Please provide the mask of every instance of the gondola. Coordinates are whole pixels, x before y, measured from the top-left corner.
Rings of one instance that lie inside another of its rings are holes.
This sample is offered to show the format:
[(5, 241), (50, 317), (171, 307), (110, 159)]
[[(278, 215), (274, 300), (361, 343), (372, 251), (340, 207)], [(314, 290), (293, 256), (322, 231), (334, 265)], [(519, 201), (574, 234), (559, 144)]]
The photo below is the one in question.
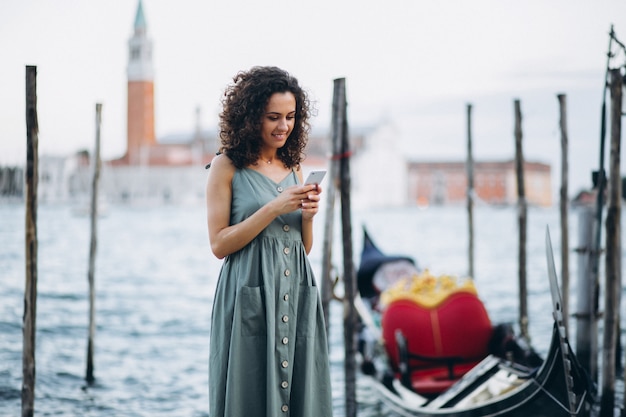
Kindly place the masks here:
[[(405, 256), (388, 256), (382, 253), (364, 229), (363, 249), (357, 276), (357, 283), (360, 296), (356, 306), (363, 324), (358, 346), (362, 356), (361, 369), (377, 394), (381, 415), (411, 417), (476, 417), (499, 416), (524, 417), (589, 416), (596, 401), (596, 389), (574, 354), (567, 339), (562, 318), (561, 302), (548, 233), (546, 241), (554, 320), (550, 347), (544, 360), (529, 346), (513, 335), (511, 326), (500, 324), (485, 330), (484, 308), (470, 288), (450, 291), (462, 297), (449, 297), (427, 306), (429, 317), (434, 317), (439, 328), (435, 332), (411, 312), (411, 297), (383, 300), (390, 288), (381, 288), (385, 285), (393, 286), (401, 269), (420, 271), (415, 261)], [(438, 318), (434, 306), (447, 308), (454, 314), (462, 313), (463, 328), (448, 329), (450, 321)], [(460, 339), (452, 335), (448, 341), (442, 339), (444, 333), (463, 333), (475, 319), (483, 322), (482, 330), (485, 334)], [(430, 338), (433, 333), (440, 338), (437, 354), (424, 355), (414, 351), (417, 345)], [(467, 346), (479, 339), (488, 339), (483, 357), (476, 357), (476, 351), (465, 357), (469, 352)], [(387, 310), (397, 305), (405, 305), (399, 309), (395, 319), (386, 319)], [(380, 277), (386, 268), (396, 277)], [(457, 345), (446, 347), (457, 355), (444, 352), (446, 343)], [(460, 310), (451, 307), (453, 303), (463, 305)], [(399, 268), (389, 267), (390, 263), (403, 266)]]

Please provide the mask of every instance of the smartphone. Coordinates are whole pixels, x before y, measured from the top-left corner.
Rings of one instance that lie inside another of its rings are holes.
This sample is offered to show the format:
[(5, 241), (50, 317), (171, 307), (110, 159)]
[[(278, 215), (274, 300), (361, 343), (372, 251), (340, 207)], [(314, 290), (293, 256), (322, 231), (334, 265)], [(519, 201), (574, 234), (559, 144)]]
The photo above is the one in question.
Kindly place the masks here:
[(310, 172), (304, 184), (306, 185), (313, 184), (320, 184), (324, 177), (327, 171), (323, 170), (317, 170), (319, 171), (314, 171)]

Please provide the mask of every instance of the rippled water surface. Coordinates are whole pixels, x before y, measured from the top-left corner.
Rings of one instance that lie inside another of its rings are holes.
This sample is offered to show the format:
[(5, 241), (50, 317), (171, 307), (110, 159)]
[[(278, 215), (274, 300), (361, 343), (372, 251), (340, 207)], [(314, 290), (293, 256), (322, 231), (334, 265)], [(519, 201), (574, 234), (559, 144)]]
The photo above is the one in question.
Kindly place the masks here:
[[(90, 234), (89, 218), (76, 215), (69, 206), (44, 206), (39, 208), (38, 230), (39, 242), (36, 359), (36, 416), (196, 416), (208, 416), (208, 340), (212, 297), (220, 264), (209, 251), (204, 207), (173, 207), (143, 208), (109, 207), (106, 215), (98, 219), (98, 243), (96, 267), (97, 319), (95, 358), (96, 385), (85, 389), (88, 306), (87, 270)], [(411, 255), (432, 272), (465, 275), (467, 270), (467, 222), (464, 208), (409, 208), (358, 212), (353, 217), (354, 260), (358, 264), (361, 241), (361, 228), (364, 224), (384, 252)], [(0, 416), (18, 416), (21, 409), (20, 389), (22, 377), (22, 324), (25, 268), (24, 255), (24, 210), (22, 205), (0, 205)], [(517, 267), (517, 219), (515, 209), (479, 207), (475, 212), (476, 254), (475, 269), (477, 287), (494, 322), (516, 322), (518, 314)], [(558, 212), (553, 209), (531, 209), (528, 218), (528, 281), (531, 337), (536, 348), (544, 352), (548, 346), (552, 317), (545, 261), (545, 228), (550, 226), (558, 270), (560, 241)], [(342, 305), (334, 301), (331, 305), (331, 359), (335, 416), (344, 416)], [(359, 378), (357, 391), (361, 416), (376, 416), (376, 408), (364, 379)], [(316, 221), (316, 243), (310, 260), (319, 276), (322, 245), (323, 214)], [(340, 224), (337, 216), (334, 249), (337, 264), (341, 267)], [(575, 244), (577, 220), (574, 212), (570, 220), (570, 246)], [(576, 261), (572, 254), (570, 270), (574, 287), (576, 279)]]

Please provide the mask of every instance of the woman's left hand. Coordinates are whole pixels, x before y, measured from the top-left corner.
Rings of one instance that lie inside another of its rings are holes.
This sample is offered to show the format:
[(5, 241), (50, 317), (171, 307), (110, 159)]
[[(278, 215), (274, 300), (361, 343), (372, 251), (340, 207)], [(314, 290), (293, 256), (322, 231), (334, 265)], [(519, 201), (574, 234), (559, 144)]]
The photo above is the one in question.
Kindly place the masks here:
[(302, 216), (303, 220), (312, 220), (319, 210), (320, 194), (322, 190), (320, 186), (316, 185), (314, 189), (313, 189), (307, 193), (307, 198), (302, 200), (301, 204), (302, 212)]

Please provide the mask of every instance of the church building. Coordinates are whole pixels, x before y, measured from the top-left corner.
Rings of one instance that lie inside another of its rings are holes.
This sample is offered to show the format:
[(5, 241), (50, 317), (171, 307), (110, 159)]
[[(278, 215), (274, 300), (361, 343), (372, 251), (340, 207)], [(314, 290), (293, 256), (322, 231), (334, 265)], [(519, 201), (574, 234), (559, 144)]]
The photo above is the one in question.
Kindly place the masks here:
[[(200, 129), (200, 121), (198, 120), (196, 130), (192, 136), (171, 142), (165, 142), (157, 141), (155, 130), (155, 73), (153, 65), (153, 44), (148, 32), (148, 28), (142, 2), (139, 0), (133, 27), (133, 33), (128, 42), (127, 89), (127, 149), (125, 155), (119, 159), (109, 162), (114, 166), (178, 166), (201, 165), (208, 163), (215, 153), (215, 135), (211, 137)], [(200, 113), (198, 109), (197, 114), (198, 119)]]
[(153, 203), (157, 204), (200, 201), (204, 200), (204, 189), (206, 174), (204, 167), (212, 158), (217, 150), (216, 133), (209, 134), (201, 129), (199, 108), (196, 115), (197, 119), (195, 130), (192, 134), (166, 137), (161, 141), (157, 140), (155, 130), (155, 73), (153, 65), (153, 43), (149, 35), (147, 21), (141, 0), (139, 0), (135, 17), (132, 34), (128, 42), (127, 87), (127, 148), (123, 157), (103, 162), (102, 188), (109, 202), (138, 204)]

